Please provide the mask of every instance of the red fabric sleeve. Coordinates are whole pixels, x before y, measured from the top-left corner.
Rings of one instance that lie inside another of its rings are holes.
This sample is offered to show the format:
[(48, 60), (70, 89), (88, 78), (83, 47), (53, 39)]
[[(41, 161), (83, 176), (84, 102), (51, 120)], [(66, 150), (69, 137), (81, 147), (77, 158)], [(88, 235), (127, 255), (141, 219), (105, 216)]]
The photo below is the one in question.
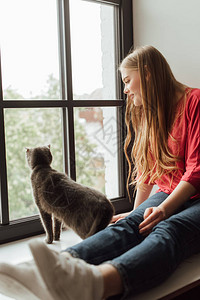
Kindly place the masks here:
[(186, 181), (193, 185), (199, 193), (200, 191), (200, 97), (196, 96), (193, 96), (191, 100), (188, 104), (187, 111), (187, 120), (188, 118), (187, 131), (186, 145), (185, 154), (185, 172), (182, 177), (181, 179), (182, 181)]

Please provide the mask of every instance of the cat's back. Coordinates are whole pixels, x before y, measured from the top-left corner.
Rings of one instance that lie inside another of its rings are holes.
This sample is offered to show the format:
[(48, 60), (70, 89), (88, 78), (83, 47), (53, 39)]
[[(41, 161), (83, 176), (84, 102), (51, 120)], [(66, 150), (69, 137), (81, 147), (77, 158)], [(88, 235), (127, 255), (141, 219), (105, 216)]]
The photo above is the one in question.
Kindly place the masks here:
[(55, 170), (50, 168), (51, 169), (41, 170), (39, 171), (38, 178), (42, 179), (42, 182), (39, 183), (41, 196), (48, 206), (49, 205), (53, 210), (53, 208), (62, 209), (63, 207), (67, 207), (71, 203), (70, 199), (72, 200), (68, 192), (68, 179), (66, 175)]

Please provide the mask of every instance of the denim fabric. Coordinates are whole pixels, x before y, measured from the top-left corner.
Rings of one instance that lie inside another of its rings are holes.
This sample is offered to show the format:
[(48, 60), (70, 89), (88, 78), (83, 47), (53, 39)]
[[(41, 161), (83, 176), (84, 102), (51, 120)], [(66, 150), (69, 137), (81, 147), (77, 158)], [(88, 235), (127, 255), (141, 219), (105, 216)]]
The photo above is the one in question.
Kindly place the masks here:
[(143, 203), (127, 217), (110, 226), (76, 245), (67, 249), (72, 255), (80, 258), (89, 263), (97, 265), (105, 262), (114, 265), (121, 275), (124, 286), (124, 293), (119, 297), (114, 299), (127, 299), (128, 296), (142, 292), (159, 284), (169, 276), (184, 259), (196, 253), (200, 252), (200, 200), (188, 201), (172, 216), (156, 225), (151, 232), (146, 238), (140, 235), (138, 228), (143, 219), (144, 212), (147, 207), (158, 206), (167, 198), (168, 194), (161, 192), (152, 196)]

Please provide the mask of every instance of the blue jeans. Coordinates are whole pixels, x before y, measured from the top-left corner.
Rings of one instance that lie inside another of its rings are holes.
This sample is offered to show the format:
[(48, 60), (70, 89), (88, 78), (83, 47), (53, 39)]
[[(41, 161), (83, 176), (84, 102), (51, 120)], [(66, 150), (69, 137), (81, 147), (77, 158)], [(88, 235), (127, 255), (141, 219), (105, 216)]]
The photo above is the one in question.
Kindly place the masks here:
[(158, 223), (147, 237), (143, 237), (139, 232), (138, 227), (142, 221), (144, 212), (147, 207), (158, 206), (167, 198), (168, 194), (159, 192), (148, 199), (143, 203), (127, 217), (108, 227), (74, 246), (67, 249), (73, 256), (78, 257), (91, 264), (98, 265), (105, 262), (109, 263), (116, 267), (121, 276), (124, 287), (124, 293), (118, 298), (125, 299), (131, 295), (135, 295), (157, 285), (166, 279), (177, 267), (183, 260), (192, 255), (200, 252), (200, 199), (194, 201), (190, 200), (185, 203), (176, 213), (167, 219)]

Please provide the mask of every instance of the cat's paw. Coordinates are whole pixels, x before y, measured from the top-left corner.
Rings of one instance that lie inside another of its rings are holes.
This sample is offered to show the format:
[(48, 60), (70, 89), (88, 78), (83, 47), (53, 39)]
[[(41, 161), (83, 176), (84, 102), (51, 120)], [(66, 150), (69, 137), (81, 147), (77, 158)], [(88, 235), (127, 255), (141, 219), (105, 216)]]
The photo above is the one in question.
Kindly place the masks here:
[(53, 236), (55, 241), (59, 241), (60, 239), (61, 232), (60, 227), (58, 228), (54, 228), (54, 232)]
[(46, 237), (45, 242), (48, 244), (52, 244), (53, 243), (53, 239), (47, 238)]
[(55, 235), (54, 238), (55, 241), (59, 241), (60, 239), (60, 235)]

